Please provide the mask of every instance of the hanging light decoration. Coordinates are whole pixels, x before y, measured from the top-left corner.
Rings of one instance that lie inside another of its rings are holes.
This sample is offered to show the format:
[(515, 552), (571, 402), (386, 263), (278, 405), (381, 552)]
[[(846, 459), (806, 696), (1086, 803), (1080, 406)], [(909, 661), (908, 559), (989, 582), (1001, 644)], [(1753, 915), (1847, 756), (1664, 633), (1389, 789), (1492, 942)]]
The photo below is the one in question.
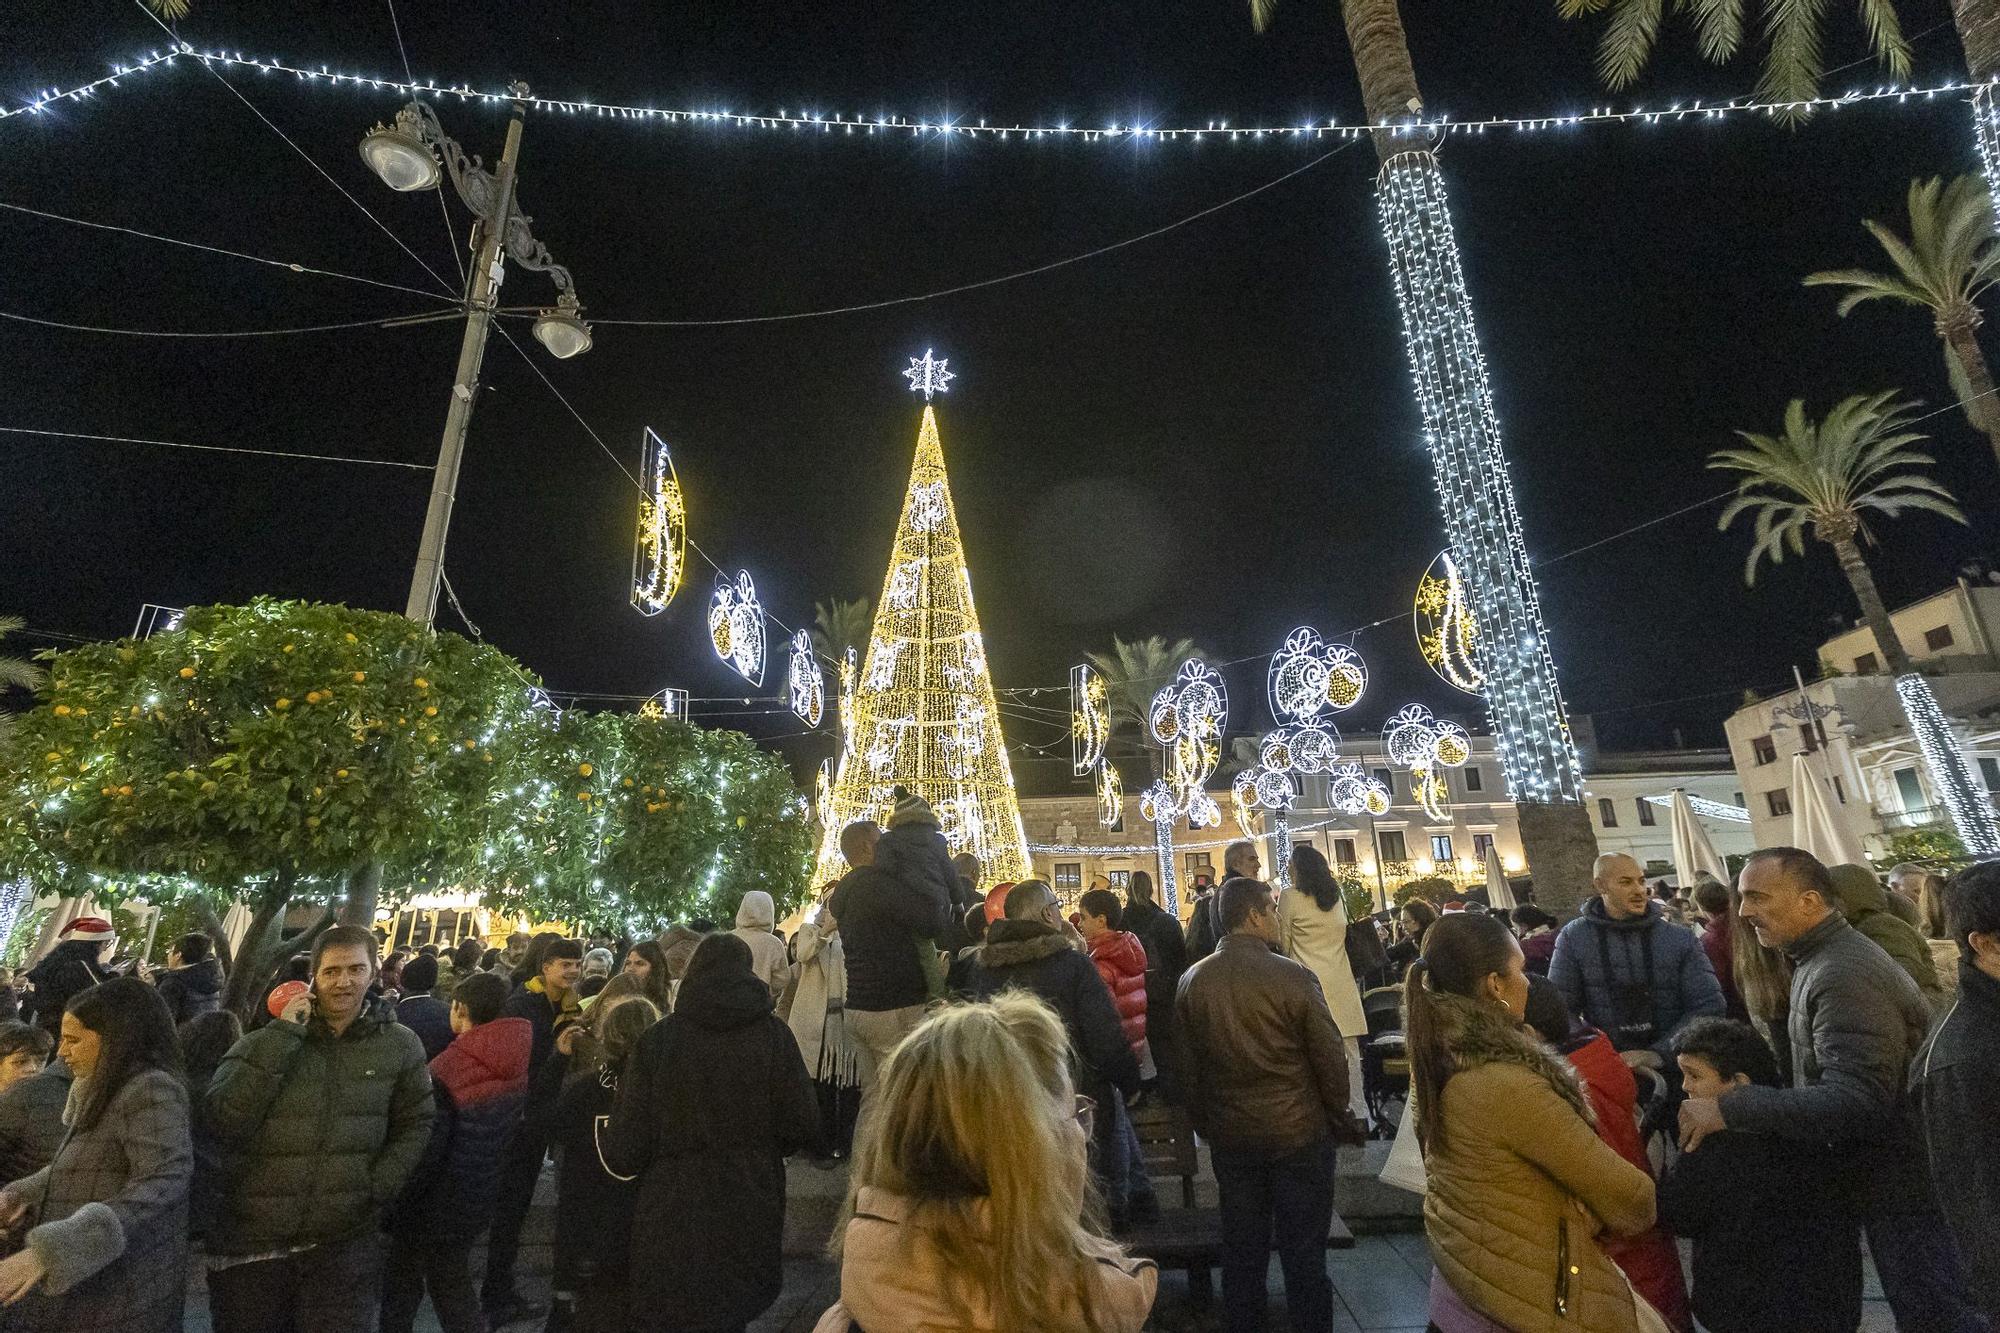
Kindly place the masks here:
[(844, 651), (839, 670), (839, 705), (843, 763), (852, 759), (855, 751), (855, 693), (859, 678), (858, 653), (852, 645)]
[(686, 689), (666, 688), (642, 703), (638, 711), (640, 717), (652, 720), (671, 718), (684, 721), (689, 719), (689, 693)]
[(1103, 760), (1098, 766), (1096, 778), (1099, 823), (1106, 828), (1117, 828), (1123, 823), (1123, 796), (1122, 781), (1115, 766)]
[(788, 679), (788, 688), (791, 710), (810, 727), (819, 727), (823, 715), (825, 686), (824, 677), (813, 649), (809, 631), (798, 630), (792, 640)]
[(1995, 811), (1984, 793), (1974, 785), (1960, 746), (1927, 681), (1920, 674), (1912, 673), (1896, 678), (1897, 692), (1937, 791), (1967, 852), (1977, 860), (2000, 858), (2000, 826), (1996, 825)]
[(1111, 720), (1108, 705), (1108, 687), (1103, 675), (1088, 664), (1077, 664), (1070, 672), (1072, 760), (1073, 773), (1078, 776), (1086, 775), (1104, 759), (1111, 728)]
[(1448, 550), (1435, 556), (1420, 579), (1414, 602), (1413, 622), (1421, 656), (1442, 681), (1463, 692), (1478, 694), (1483, 682), (1473, 658), (1476, 625), (1466, 601), (1464, 585)]
[(666, 445), (650, 427), (644, 430), (641, 488), (633, 561), (632, 605), (644, 615), (655, 615), (664, 610), (682, 584), (685, 571), (686, 519), (685, 501)]
[(719, 657), (753, 686), (761, 685), (764, 673), (766, 650), (764, 615), (751, 577), (747, 571), (740, 571), (733, 583), (719, 574), (709, 609), (708, 622), (713, 647)]

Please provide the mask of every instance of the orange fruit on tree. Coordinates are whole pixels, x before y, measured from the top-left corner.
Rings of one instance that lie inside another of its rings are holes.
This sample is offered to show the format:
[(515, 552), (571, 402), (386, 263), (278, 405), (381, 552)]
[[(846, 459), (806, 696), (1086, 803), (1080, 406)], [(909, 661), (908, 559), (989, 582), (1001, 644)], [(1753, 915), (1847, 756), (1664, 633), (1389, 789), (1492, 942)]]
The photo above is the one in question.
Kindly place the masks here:
[(179, 674), (182, 679), (190, 679), (194, 677), (196, 673), (194, 666), (185, 666), (179, 669)]
[(593, 767), (589, 762), (585, 762), (578, 765), (578, 771), (581, 776), (588, 777), (592, 775), (593, 771)]
[(290, 699), (282, 697), (274, 701), (274, 707), (279, 711), (283, 711), (289, 709), (291, 703)]
[(53, 711), (55, 715), (61, 717), (70, 715), (72, 709), (67, 705), (56, 705)]

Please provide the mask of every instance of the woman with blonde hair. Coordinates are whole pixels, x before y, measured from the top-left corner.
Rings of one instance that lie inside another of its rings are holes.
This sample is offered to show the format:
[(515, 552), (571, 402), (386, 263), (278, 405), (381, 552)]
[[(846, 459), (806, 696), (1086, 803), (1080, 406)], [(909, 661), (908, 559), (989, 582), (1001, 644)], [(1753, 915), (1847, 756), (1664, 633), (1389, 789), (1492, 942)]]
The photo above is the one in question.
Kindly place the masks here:
[(1667, 1327), (1598, 1244), (1598, 1231), (1631, 1237), (1654, 1225), (1654, 1181), (1595, 1134), (1592, 1111), (1572, 1069), (1523, 1027), (1529, 987), (1521, 948), (1500, 918), (1476, 913), (1444, 915), (1427, 932), (1405, 979), (1406, 1033), (1415, 1124), (1428, 1175), (1423, 1208), (1426, 1236), (1436, 1267), (1431, 1286), (1430, 1323), (1447, 1333), (1500, 1327), (1522, 1333), (1638, 1333)]
[(939, 1011), (907, 1037), (884, 1066), (860, 1132), (843, 1224), (830, 1250), (841, 1261), (841, 1300), (821, 1318), (815, 1333), (843, 1333), (848, 1329), (1089, 1330), (1093, 1333), (1139, 1333), (1151, 1309), (1158, 1281), (1153, 1263), (1134, 1259), (1086, 1225), (1088, 1111), (1072, 1091), (1069, 1047), (1058, 1017), (1039, 1000), (1019, 992)]

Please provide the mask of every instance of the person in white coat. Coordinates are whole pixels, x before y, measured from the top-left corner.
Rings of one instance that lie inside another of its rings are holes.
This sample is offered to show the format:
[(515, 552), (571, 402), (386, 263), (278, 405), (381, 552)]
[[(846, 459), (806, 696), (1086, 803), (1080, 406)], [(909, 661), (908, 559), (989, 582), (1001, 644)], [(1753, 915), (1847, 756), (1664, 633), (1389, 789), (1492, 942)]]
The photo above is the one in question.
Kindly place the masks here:
[(752, 889), (744, 894), (736, 914), (734, 934), (749, 946), (752, 958), (752, 972), (767, 984), (775, 1000), (782, 996), (790, 980), (790, 961), (785, 943), (774, 934), (775, 908), (770, 893)]
[(1280, 896), (1279, 909), (1282, 951), (1317, 976), (1331, 1015), (1342, 1036), (1349, 1070), (1350, 1105), (1357, 1118), (1368, 1124), (1359, 1041), (1368, 1031), (1360, 994), (1347, 951), (1347, 918), (1340, 886), (1323, 855), (1308, 845), (1295, 847), (1290, 864), (1290, 885)]

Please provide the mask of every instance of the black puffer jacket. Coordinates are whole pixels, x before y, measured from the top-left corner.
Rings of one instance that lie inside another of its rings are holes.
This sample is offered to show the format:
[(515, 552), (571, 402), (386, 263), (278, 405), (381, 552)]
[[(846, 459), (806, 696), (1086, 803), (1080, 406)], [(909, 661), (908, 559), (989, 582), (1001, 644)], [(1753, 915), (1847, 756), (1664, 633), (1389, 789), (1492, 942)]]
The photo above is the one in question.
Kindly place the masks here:
[(61, 942), (26, 974), (34, 989), (30, 1002), (33, 1023), (59, 1037), (62, 1015), (69, 1000), (75, 995), (105, 980), (107, 974), (98, 963), (102, 942), (71, 939)]
[(939, 899), (914, 889), (872, 864), (854, 869), (835, 887), (830, 903), (844, 947), (847, 982), (846, 1009), (879, 1012), (924, 1004), (929, 997), (928, 982), (920, 961), (919, 942), (935, 940), (943, 926), (945, 908)]
[(203, 1125), (226, 1155), (225, 1180), (207, 1248), (216, 1255), (250, 1254), (347, 1240), (375, 1229), (383, 1209), (397, 1198), (426, 1149), (433, 1112), (430, 1078), (418, 1037), (389, 1018), (386, 1005), (372, 1004), (337, 1037), (316, 1015), (304, 1026), (279, 1020), (245, 1036), (225, 1055), (204, 1097)]
[(527, 1020), (505, 1016), (467, 1030), (430, 1062), (436, 1112), (426, 1152), (395, 1209), (389, 1229), (410, 1243), (472, 1241), (489, 1226), (497, 1197), (502, 1153), (520, 1124), (526, 1095), (532, 1032)]
[(631, 1231), (630, 1308), (645, 1315), (647, 1329), (739, 1328), (771, 1306), (782, 1286), (781, 1250), (785, 1205), (785, 1156), (811, 1143), (817, 1128), (817, 1104), (802, 1058), (788, 1026), (775, 1016), (769, 987), (745, 968), (710, 971), (683, 979), (674, 1013), (645, 1032), (629, 1061), (601, 1144), (604, 1165), (616, 1174), (641, 1176)]
[(1002, 918), (990, 926), (987, 942), (976, 949), (969, 987), (972, 999), (985, 1000), (1008, 988), (1030, 992), (1054, 1008), (1064, 1024), (1081, 1065), (1077, 1079), (1078, 1089), (1101, 1100), (1109, 1084), (1128, 1094), (1138, 1088), (1139, 1067), (1131, 1046), (1126, 1040), (1112, 996), (1091, 959), (1056, 928), (1043, 922)]
[(217, 1011), (220, 1006), (220, 996), (224, 983), (224, 972), (217, 958), (209, 957), (198, 963), (164, 972), (158, 979), (157, 990), (177, 1025), (203, 1014)]
[(2000, 981), (1962, 960), (1956, 1001), (1913, 1063), (1910, 1081), (1927, 1148), (1929, 1171), (1941, 1209), (1965, 1257), (1970, 1286), (1995, 1329), (2000, 1331), (2000, 1229), (1992, 1213), (2000, 1194), (2000, 1126), (1994, 1115), (2000, 1104)]

